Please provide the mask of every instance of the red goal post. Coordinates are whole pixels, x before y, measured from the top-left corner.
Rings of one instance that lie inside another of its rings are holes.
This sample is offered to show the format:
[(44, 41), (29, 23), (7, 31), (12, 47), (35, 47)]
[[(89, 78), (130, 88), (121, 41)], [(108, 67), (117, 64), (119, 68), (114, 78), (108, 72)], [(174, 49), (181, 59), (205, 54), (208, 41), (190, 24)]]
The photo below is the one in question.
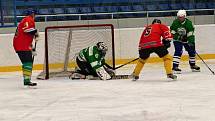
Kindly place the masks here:
[(79, 53), (79, 51), (89, 46), (94, 45), (98, 42), (102, 41), (103, 42), (108, 45), (108, 51), (105, 57), (106, 62), (115, 69), (115, 59), (114, 38), (114, 26), (111, 24), (93, 24), (91, 25), (85, 25), (63, 26), (54, 26), (46, 27), (45, 30), (45, 58), (43, 66), (43, 71), (36, 77), (39, 79), (48, 79), (51, 77), (55, 77), (62, 76), (60, 77), (69, 76), (76, 66), (76, 62), (75, 62), (77, 54)]

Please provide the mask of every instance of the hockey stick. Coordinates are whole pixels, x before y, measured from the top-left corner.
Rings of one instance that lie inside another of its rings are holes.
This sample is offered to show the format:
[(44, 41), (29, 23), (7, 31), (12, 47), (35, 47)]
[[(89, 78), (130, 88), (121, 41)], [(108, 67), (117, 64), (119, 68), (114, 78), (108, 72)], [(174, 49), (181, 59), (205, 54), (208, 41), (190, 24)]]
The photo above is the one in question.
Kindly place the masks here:
[[(37, 42), (35, 42), (34, 46), (32, 50), (32, 51), (36, 51)], [(34, 61), (34, 56), (36, 55), (33, 55), (32, 60), (32, 64)]]
[(111, 78), (113, 79), (132, 79), (134, 77), (131, 75), (116, 75)]
[(135, 61), (139, 59), (139, 58), (140, 57), (136, 58), (126, 63), (119, 66), (115, 68), (115, 70), (120, 68)]
[(196, 54), (201, 60), (205, 65), (211, 72), (214, 76), (215, 74), (214, 72), (203, 59), (196, 51)]

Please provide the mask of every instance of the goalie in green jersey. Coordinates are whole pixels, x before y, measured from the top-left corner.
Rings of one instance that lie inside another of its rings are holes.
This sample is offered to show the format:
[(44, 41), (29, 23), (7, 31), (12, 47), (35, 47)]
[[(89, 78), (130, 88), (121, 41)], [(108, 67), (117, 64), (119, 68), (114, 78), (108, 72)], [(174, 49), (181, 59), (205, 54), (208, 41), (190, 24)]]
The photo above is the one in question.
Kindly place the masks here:
[(76, 62), (78, 66), (78, 68), (70, 77), (70, 78), (75, 79), (84, 79), (87, 77), (85, 76), (91, 75), (95, 77), (99, 77), (102, 80), (106, 80), (111, 79), (111, 77), (115, 75), (115, 73), (113, 69), (109, 65), (105, 63), (105, 56), (108, 49), (107, 45), (103, 42), (98, 42), (96, 45), (92, 46), (90, 46), (81, 50), (78, 55), (76, 59)]

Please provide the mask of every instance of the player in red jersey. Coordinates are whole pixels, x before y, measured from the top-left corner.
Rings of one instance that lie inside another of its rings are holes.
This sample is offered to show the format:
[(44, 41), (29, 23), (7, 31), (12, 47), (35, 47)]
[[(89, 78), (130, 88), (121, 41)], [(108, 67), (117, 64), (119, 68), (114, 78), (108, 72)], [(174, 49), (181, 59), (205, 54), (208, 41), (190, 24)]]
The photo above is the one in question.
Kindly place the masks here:
[[(177, 76), (172, 74), (172, 69), (171, 64), (172, 66), (172, 60), (167, 49), (168, 48), (170, 47), (170, 41), (173, 39), (168, 27), (165, 25), (160, 23), (162, 22), (158, 19), (154, 19), (151, 25), (147, 26), (144, 30), (140, 39), (139, 46), (139, 59), (133, 73), (133, 81), (135, 81), (140, 78), (139, 77), (140, 72), (142, 69), (147, 60), (150, 56), (151, 53), (155, 52), (159, 57), (163, 59), (166, 72), (167, 76), (167, 78), (170, 78), (175, 80), (177, 77)], [(161, 38), (162, 36), (163, 40), (161, 42)]]
[(38, 32), (36, 28), (35, 30), (35, 20), (34, 22), (36, 12), (35, 10), (29, 9), (27, 12), (27, 16), (24, 18), (22, 20), (19, 24), (16, 30), (16, 32), (13, 39), (13, 45), (15, 50), (18, 55), (20, 60), (21, 60), (22, 64), (22, 68), (24, 80), (24, 85), (29, 86), (35, 86), (38, 84), (36, 83), (31, 82), (31, 76), (32, 72), (33, 62), (32, 54), (35, 55), (35, 52), (33, 52), (32, 45), (32, 44), (34, 37), (36, 42), (38, 37)]

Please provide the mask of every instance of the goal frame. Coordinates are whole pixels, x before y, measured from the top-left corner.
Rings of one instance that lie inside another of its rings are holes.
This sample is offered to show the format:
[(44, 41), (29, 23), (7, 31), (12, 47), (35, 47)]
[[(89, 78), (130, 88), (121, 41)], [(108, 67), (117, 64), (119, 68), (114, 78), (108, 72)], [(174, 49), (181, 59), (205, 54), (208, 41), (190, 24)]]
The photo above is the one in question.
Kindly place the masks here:
[(115, 51), (114, 36), (114, 28), (113, 24), (92, 24), (88, 25), (80, 25), (64, 26), (50, 26), (45, 28), (45, 70), (44, 68), (45, 74), (45, 78), (46, 80), (50, 78), (49, 67), (49, 62), (48, 47), (48, 30), (53, 29), (71, 28), (75, 28), (90, 27), (100, 27), (105, 26), (110, 27), (111, 31), (111, 35), (112, 47), (112, 58), (113, 62), (112, 60), (113, 69), (115, 70)]

